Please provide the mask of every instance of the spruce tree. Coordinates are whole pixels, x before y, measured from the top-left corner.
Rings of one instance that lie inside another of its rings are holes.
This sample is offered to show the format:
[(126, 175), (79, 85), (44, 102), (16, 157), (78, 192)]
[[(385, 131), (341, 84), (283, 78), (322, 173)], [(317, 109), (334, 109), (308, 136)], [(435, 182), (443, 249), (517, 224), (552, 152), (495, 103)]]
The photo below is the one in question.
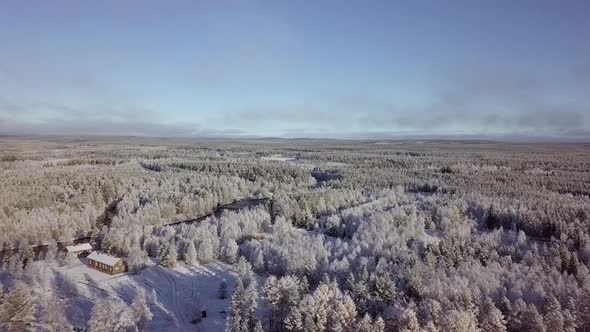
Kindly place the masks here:
[(169, 245), (164, 245), (160, 251), (160, 264), (163, 266), (168, 268), (175, 267), (177, 262), (177, 255), (176, 248), (173, 243), (172, 241)]

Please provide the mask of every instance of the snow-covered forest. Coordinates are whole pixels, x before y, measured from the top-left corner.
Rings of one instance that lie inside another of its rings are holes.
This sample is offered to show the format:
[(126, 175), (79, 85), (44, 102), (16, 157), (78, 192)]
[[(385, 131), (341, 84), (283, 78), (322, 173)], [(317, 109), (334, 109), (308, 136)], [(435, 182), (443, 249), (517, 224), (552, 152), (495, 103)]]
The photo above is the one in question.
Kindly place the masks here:
[[(424, 141), (253, 140), (107, 139), (1, 139), (0, 144), (0, 331), (287, 331), (360, 331), (587, 331), (590, 327), (590, 144), (515, 144), (468, 141)], [(98, 250), (127, 259), (130, 274), (108, 280), (73, 272), (83, 267), (60, 251), (63, 246), (87, 237)], [(215, 213), (219, 206), (237, 201), (246, 202), (239, 208)], [(261, 204), (247, 204), (252, 198), (266, 198)]]

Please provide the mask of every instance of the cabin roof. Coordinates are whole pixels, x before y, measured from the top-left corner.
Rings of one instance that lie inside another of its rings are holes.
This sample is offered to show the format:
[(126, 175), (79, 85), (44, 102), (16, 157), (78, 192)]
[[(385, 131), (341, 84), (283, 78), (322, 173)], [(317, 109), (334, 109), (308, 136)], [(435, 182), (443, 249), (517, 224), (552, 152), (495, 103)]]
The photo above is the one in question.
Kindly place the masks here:
[(88, 250), (92, 250), (92, 245), (91, 247), (90, 243), (81, 243), (81, 244), (69, 246), (66, 246), (66, 251), (70, 253), (84, 251)]
[(120, 258), (111, 256), (106, 254), (95, 251), (93, 251), (87, 258), (110, 266), (114, 266), (115, 264), (121, 260)]

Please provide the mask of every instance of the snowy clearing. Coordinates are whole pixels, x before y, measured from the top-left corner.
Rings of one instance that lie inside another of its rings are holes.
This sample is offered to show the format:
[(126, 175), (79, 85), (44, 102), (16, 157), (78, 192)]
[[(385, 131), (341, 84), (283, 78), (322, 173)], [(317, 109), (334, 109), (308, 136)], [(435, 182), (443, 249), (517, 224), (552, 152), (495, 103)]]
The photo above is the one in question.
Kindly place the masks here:
[[(122, 274), (113, 276), (85, 267), (85, 259), (76, 259), (66, 266), (57, 268), (57, 272), (62, 272), (64, 276), (76, 282), (78, 286), (78, 293), (71, 301), (84, 308), (88, 315), (93, 301), (106, 297), (118, 298), (129, 304), (141, 288), (149, 295), (154, 289), (157, 295), (157, 301), (150, 303), (150, 308), (154, 314), (154, 319), (147, 324), (145, 331), (223, 331), (226, 314), (231, 298), (218, 299), (218, 291), (220, 283), (225, 280), (228, 286), (228, 295), (234, 289), (236, 273), (233, 266), (219, 262), (215, 262), (195, 267), (190, 267), (183, 265), (172, 269), (168, 269), (152, 264), (137, 274)], [(201, 316), (201, 310), (207, 310), (207, 318), (202, 319), (198, 324), (192, 324), (193, 319)], [(78, 319), (73, 318), (72, 321), (84, 321), (84, 319)]]

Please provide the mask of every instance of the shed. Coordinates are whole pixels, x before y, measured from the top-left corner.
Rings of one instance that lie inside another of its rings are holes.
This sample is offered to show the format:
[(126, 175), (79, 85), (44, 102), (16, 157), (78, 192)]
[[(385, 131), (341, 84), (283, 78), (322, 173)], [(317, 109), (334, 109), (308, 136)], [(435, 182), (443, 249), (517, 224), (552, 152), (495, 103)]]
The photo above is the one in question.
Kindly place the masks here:
[(93, 248), (92, 247), (90, 243), (83, 243), (75, 245), (67, 246), (66, 246), (65, 250), (68, 255), (80, 257), (84, 257), (89, 255)]
[(88, 267), (92, 268), (105, 273), (111, 274), (115, 274), (122, 273), (127, 271), (127, 263), (123, 259), (106, 254), (97, 251), (93, 251), (88, 257)]

